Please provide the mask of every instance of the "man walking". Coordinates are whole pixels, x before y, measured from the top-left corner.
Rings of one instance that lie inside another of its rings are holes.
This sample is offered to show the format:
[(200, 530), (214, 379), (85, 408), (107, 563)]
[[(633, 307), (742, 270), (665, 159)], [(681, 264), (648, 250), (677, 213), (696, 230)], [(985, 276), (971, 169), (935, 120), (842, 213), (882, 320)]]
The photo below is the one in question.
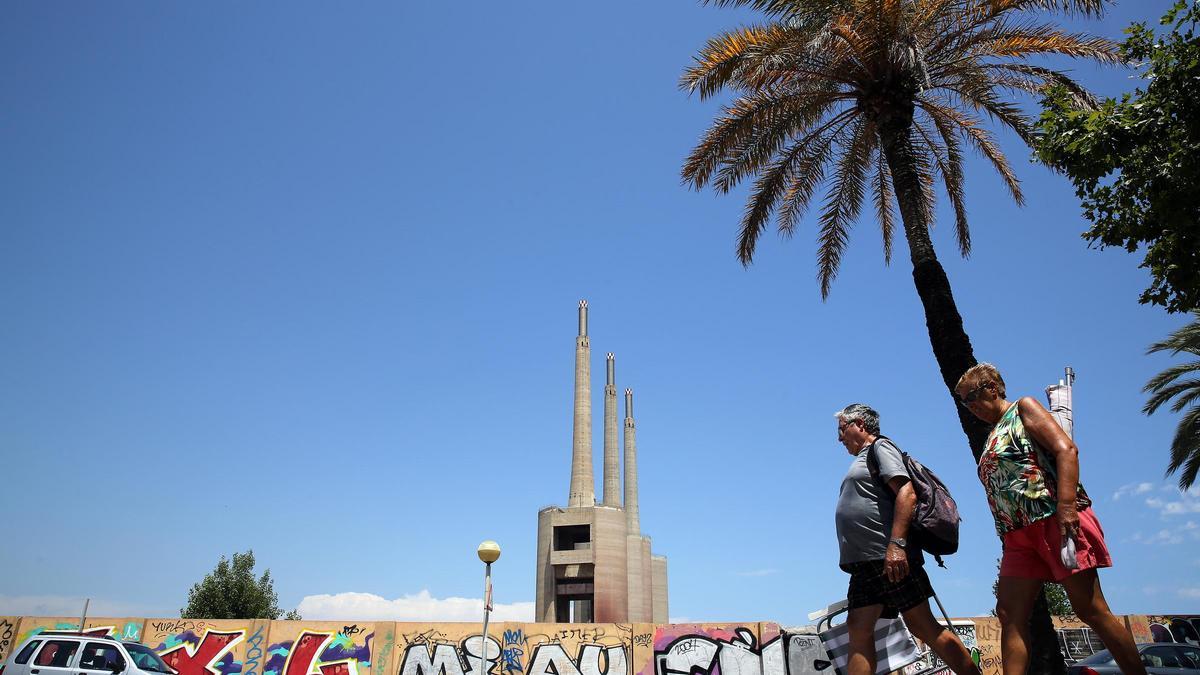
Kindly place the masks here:
[[(840, 551), (840, 567), (851, 575), (848, 590), (848, 675), (874, 675), (876, 666), (875, 625), (878, 619), (902, 616), (910, 632), (927, 645), (958, 675), (979, 675), (980, 671), (959, 638), (934, 618), (927, 601), (934, 592), (924, 568), (921, 550), (907, 541), (916, 498), (899, 449), (888, 439), (880, 437), (879, 417), (876, 411), (864, 404), (851, 404), (836, 414), (838, 439), (854, 459), (842, 483), (835, 518)], [(873, 445), (878, 467), (878, 480), (872, 478), (866, 461)]]

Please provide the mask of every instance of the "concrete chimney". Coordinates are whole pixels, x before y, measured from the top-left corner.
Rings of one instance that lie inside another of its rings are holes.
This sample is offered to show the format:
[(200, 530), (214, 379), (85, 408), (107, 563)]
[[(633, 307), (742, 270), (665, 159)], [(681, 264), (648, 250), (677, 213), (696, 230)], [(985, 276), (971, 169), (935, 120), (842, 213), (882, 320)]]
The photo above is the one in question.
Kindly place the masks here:
[(603, 484), (603, 505), (617, 507), (621, 505), (621, 489), (618, 440), (617, 435), (617, 397), (615, 383), (615, 355), (610, 352), (607, 356), (607, 377), (604, 396)]
[(640, 529), (638, 499), (638, 481), (636, 451), (636, 429), (633, 415), (632, 390), (627, 388), (625, 392), (625, 407), (626, 413), (624, 421), (624, 504), (628, 535), (640, 535)]
[(575, 360), (575, 378), (571, 480), (568, 507), (591, 507), (595, 505), (594, 479), (592, 466), (591, 429), (590, 348), (587, 332), (587, 300), (581, 300), (579, 304), (578, 327)]

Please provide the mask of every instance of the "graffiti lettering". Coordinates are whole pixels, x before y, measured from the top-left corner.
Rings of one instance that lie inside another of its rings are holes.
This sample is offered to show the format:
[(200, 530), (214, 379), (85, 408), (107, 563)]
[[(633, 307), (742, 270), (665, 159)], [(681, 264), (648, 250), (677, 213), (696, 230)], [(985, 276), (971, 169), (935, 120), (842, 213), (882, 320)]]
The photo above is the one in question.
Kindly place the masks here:
[(417, 644), (434, 644), (446, 642), (444, 634), (434, 628), (429, 630), (409, 635), (400, 635), (404, 641), (406, 646)]
[(6, 619), (0, 619), (0, 660), (2, 660), (7, 656), (8, 652), (12, 645), (12, 639), (15, 633), (16, 625)]
[(703, 636), (689, 636), (678, 640), (671, 644), (663, 654), (656, 654), (656, 675), (668, 675), (674, 673), (689, 675), (695, 670), (705, 673), (711, 673), (720, 647), (715, 641)]
[(651, 647), (653, 640), (653, 633), (644, 633), (640, 634), (634, 635), (632, 639), (634, 646), (647, 647)]
[(356, 625), (343, 626), (341, 633), (344, 637), (351, 637), (354, 635), (361, 633), (365, 631), (365, 629), (359, 627), (355, 624)]
[(258, 669), (264, 654), (263, 650), (261, 646), (264, 639), (263, 632), (263, 628), (259, 627), (251, 637), (247, 641), (247, 648), (243, 670), (243, 675), (258, 675)]
[(445, 644), (433, 645), (432, 652), (429, 645), (424, 643), (410, 644), (405, 651), (399, 675), (463, 675), (463, 668), (457, 652), (453, 645)]
[(522, 629), (516, 630), (505, 630), (503, 636), (504, 648), (501, 654), (502, 668), (504, 673), (523, 673), (522, 659), (524, 655), (525, 638)]
[(572, 661), (560, 644), (554, 643), (540, 645), (535, 648), (527, 675), (581, 675), (581, 671)]
[(154, 633), (163, 634), (176, 634), (191, 631), (198, 634), (203, 632), (209, 624), (205, 621), (200, 621), (185, 619), (178, 620), (150, 621), (150, 627)]
[(678, 638), (655, 652), (655, 675), (695, 675), (699, 674), (724, 675), (783, 675), (786, 671), (783, 650), (783, 641), (777, 636), (759, 650), (754, 632), (744, 627), (737, 627), (731, 640), (715, 639), (707, 635), (689, 635)]
[(567, 640), (576, 640), (595, 643), (600, 643), (605, 636), (606, 632), (603, 627), (585, 627), (569, 629), (565, 629), (558, 631), (555, 637), (558, 641)]
[(1150, 618), (1149, 628), (1154, 642), (1173, 642), (1200, 645), (1200, 617), (1177, 617), (1156, 616)]
[(521, 659), (524, 655), (524, 650), (520, 647), (515, 646), (509, 647), (506, 646), (503, 650), (501, 655), (502, 663), (502, 670), (506, 673), (519, 673), (523, 672), (523, 668)]
[(212, 675), (221, 675), (221, 671), (215, 665), (240, 642), (244, 639), (245, 631), (239, 630), (227, 632), (206, 631), (198, 645), (193, 646), (185, 642), (160, 653), (160, 657), (181, 675), (205, 675), (206, 672)]
[(405, 650), (399, 675), (482, 675), (491, 673), (501, 654), (500, 646), (494, 638), (488, 637), (486, 666), (483, 673), (479, 672), (481, 645), (481, 636), (474, 636), (463, 640), (461, 645), (462, 657), (454, 645), (446, 643), (433, 645), (431, 650), (429, 644), (410, 644)]
[[(579, 659), (579, 670), (582, 675), (626, 675), (627, 669), (625, 649), (620, 646), (605, 648), (599, 645), (589, 644), (582, 647)], [(600, 656), (603, 652), (605, 659), (605, 668), (601, 671), (600, 664)]]
[(357, 675), (356, 662), (352, 659), (346, 659), (330, 662), (318, 663), (318, 657), (334, 639), (334, 634), (330, 632), (306, 631), (298, 636), (288, 654), (283, 670), (283, 675), (310, 675), (315, 664), (320, 675)]

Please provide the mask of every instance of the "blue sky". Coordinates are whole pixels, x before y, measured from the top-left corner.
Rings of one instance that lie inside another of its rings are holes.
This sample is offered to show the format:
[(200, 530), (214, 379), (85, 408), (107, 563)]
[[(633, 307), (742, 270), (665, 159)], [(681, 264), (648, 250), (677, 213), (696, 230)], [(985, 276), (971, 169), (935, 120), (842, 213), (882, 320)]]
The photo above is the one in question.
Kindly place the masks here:
[[(843, 597), (846, 577), (838, 570), (832, 511), (849, 458), (835, 440), (834, 409), (861, 400), (881, 410), (884, 431), (946, 478), (964, 510), (963, 550), (931, 577), (952, 614), (986, 614), (999, 547), (952, 404), (937, 375), (902, 243), (888, 268), (874, 221), (860, 221), (829, 301), (819, 299), (811, 220), (791, 242), (767, 235), (751, 268), (739, 266), (732, 251), (743, 197), (690, 192), (678, 180), (679, 165), (719, 107), (679, 93), (676, 78), (707, 37), (755, 18), (685, 0), (635, 2), (601, 3), (6, 3), (0, 29), (0, 355), (0, 509), (8, 526), (0, 552), (0, 613), (74, 613), (85, 595), (103, 612), (171, 616), (219, 555), (250, 548), (275, 576), (281, 604), (321, 615), (470, 618), (481, 594), (477, 542), (495, 538), (505, 550), (495, 569), (495, 599), (516, 619), (534, 598), (536, 510), (568, 497), (576, 301), (591, 302), (596, 460), (600, 459), (603, 352), (616, 352), (618, 386), (635, 388), (643, 529), (669, 559), (672, 618), (805, 622), (807, 613)], [(949, 226), (933, 233), (979, 358), (997, 363), (1015, 393), (1037, 394), (1070, 364), (1078, 371), (1076, 424), (1084, 477), (1117, 563), (1101, 579), (1118, 613), (1194, 612), (1200, 603), (1200, 491), (1181, 495), (1163, 475), (1174, 416), (1143, 417), (1141, 384), (1174, 359), (1143, 351), (1186, 320), (1135, 302), (1148, 281), (1136, 255), (1086, 249), (1079, 206), (1067, 181), (1028, 161), (1028, 151), (1004, 137), (1029, 199), (1025, 209), (1008, 202), (999, 179), (974, 159), (966, 177), (975, 253), (957, 258)], [(1106, 19), (1076, 24), (1114, 38), (1131, 19), (1155, 19), (1170, 1), (1121, 2)], [(1133, 87), (1128, 71), (1062, 63), (1102, 94)]]

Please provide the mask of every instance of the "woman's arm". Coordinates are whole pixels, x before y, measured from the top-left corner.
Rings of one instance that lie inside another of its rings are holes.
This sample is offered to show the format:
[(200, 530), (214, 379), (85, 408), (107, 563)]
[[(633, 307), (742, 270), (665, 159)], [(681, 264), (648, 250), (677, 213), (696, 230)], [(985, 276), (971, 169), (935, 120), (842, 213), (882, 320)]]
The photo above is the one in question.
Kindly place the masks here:
[(1027, 433), (1055, 460), (1058, 475), (1057, 494), (1057, 514), (1061, 534), (1074, 536), (1079, 527), (1079, 518), (1076, 508), (1077, 488), (1079, 481), (1078, 449), (1073, 440), (1067, 435), (1050, 414), (1037, 400), (1031, 397), (1023, 397), (1018, 402), (1018, 410)]

